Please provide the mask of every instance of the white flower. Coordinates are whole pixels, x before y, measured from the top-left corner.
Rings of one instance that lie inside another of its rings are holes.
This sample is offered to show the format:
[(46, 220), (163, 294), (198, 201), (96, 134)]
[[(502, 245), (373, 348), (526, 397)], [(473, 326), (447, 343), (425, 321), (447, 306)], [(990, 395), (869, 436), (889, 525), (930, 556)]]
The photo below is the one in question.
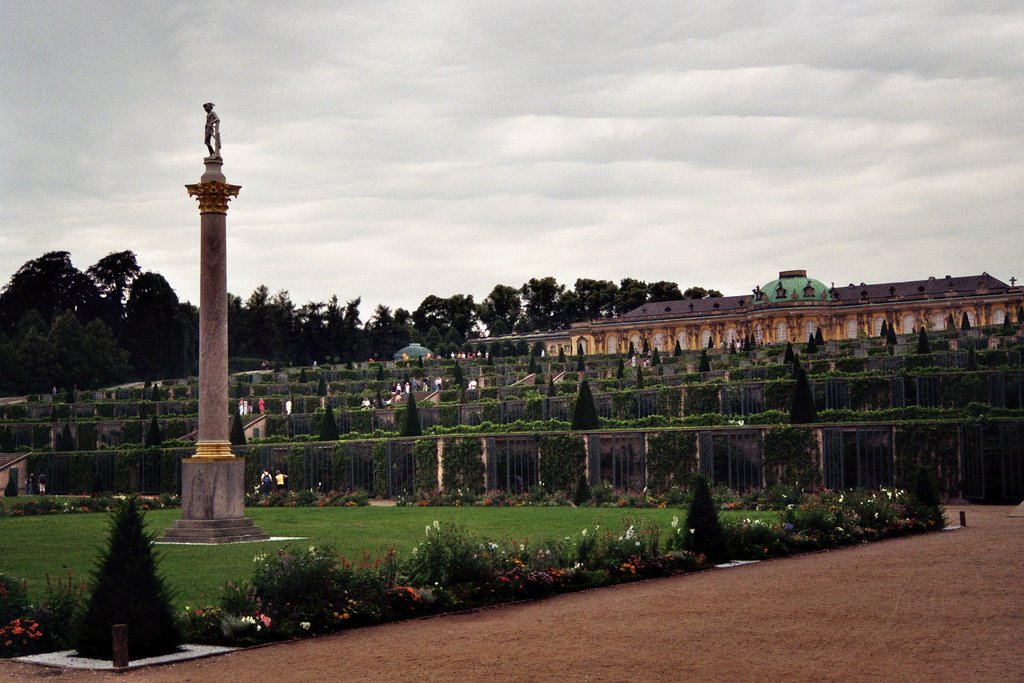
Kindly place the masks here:
[(625, 533), (624, 538), (626, 540), (630, 540), (634, 539), (636, 535), (634, 526), (632, 524)]
[(671, 523), (671, 527), (675, 529), (677, 528), (679, 524), (679, 520), (678, 516), (674, 516)]
[(239, 619), (243, 624), (252, 625), (256, 625), (256, 621), (254, 617), (250, 616), (244, 616)]
[(307, 621), (302, 621), (304, 622), (300, 622), (300, 626), (303, 630), (307, 630), (308, 631), (311, 627), (311, 623)]
[(695, 528), (690, 528), (689, 531), (690, 534), (695, 534)]
[(587, 535), (588, 530), (585, 528), (584, 528), (581, 533), (581, 536), (586, 537)]
[(309, 552), (311, 553), (315, 553), (316, 549), (314, 545), (310, 545), (309, 548)]
[(440, 530), (440, 525), (438, 520), (434, 520), (433, 525), (434, 528), (438, 530)]

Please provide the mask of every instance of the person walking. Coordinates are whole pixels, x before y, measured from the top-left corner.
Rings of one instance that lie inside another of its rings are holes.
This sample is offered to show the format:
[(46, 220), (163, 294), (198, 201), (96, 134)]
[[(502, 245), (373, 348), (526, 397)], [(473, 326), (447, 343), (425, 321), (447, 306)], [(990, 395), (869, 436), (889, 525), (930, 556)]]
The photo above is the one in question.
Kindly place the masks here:
[(278, 469), (275, 474), (276, 488), (278, 493), (286, 491), (286, 483), (288, 475), (283, 473)]

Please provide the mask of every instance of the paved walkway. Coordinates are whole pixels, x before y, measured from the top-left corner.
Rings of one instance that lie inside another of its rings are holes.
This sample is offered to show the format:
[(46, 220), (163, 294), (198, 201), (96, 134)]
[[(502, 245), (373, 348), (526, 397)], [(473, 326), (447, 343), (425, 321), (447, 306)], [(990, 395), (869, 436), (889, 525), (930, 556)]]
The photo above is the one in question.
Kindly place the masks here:
[[(959, 530), (563, 596), (538, 602), (383, 626), (118, 675), (118, 681), (318, 681), (323, 680), (432, 681), (1023, 681), (1024, 671), (1024, 519), (1007, 517), (1012, 507), (967, 507), (967, 527)], [(11, 663), (0, 664), (0, 679), (29, 680), (53, 676), (53, 672)], [(115, 674), (64, 672), (59, 680), (104, 681)], [(955, 523), (960, 508), (950, 508), (948, 518)]]

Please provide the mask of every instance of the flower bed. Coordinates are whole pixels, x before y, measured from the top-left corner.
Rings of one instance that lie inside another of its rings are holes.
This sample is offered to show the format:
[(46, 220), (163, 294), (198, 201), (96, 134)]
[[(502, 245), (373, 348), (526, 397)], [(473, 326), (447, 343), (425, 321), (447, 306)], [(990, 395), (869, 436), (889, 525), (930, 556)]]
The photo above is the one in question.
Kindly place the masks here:
[[(436, 522), (425, 527), (423, 540), (402, 559), (392, 550), (379, 557), (365, 556), (353, 562), (324, 547), (290, 547), (254, 557), (253, 574), (245, 581), (225, 585), (218, 604), (188, 607), (180, 616), (189, 643), (247, 645), (331, 632), (359, 626), (528, 599), (645, 578), (671, 575), (708, 568), (714, 563), (695, 551), (689, 520), (674, 519), (667, 528), (636, 518), (624, 520), (621, 529), (585, 528), (573, 536), (542, 541), (477, 538), (454, 522)], [(923, 505), (905, 491), (808, 494), (786, 505), (776, 522), (745, 518), (723, 524), (727, 558), (762, 559), (941, 529), (943, 522), (940, 509)], [(84, 590), (69, 579), (51, 586), (38, 606), (28, 603), (22, 583), (0, 575), (0, 657), (57, 648), (68, 642), (75, 614), (82, 608)], [(719, 509), (729, 504), (716, 501)]]

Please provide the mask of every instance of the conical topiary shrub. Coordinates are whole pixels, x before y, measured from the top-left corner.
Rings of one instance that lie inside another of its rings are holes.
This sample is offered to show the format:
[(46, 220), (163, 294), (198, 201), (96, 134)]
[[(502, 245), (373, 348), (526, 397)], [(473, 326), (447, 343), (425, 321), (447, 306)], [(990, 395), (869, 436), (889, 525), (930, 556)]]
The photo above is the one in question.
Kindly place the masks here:
[(675, 343), (674, 349), (672, 354), (674, 357), (678, 357), (682, 356), (682, 351), (680, 341), (677, 339)]
[(784, 353), (783, 362), (786, 363), (792, 363), (794, 359), (794, 353), (791, 342), (787, 342), (786, 348)]
[(339, 431), (334, 417), (332, 405), (328, 403), (325, 408), (325, 410), (321, 424), (318, 439), (321, 441), (336, 441), (339, 437)]
[(579, 507), (589, 502), (591, 498), (591, 493), (586, 472), (582, 469), (579, 473), (573, 500), (574, 504)]
[(244, 431), (244, 428), (240, 414), (236, 412), (233, 418), (232, 425), (229, 437), (230, 444), (238, 446), (246, 444), (246, 439)]
[(707, 480), (699, 475), (694, 478), (694, 494), (687, 514), (687, 525), (684, 548), (698, 555), (703, 555), (708, 562), (716, 563), (727, 559), (727, 546), (725, 534), (718, 517), (718, 513), (710, 493)]
[(919, 329), (918, 336), (918, 341), (916, 350), (917, 354), (928, 354), (931, 352), (929, 339), (925, 329), (923, 326)]
[[(150, 422), (148, 429), (145, 436), (144, 444), (147, 448), (158, 447), (163, 443), (163, 437), (156, 414), (153, 415)], [(238, 417), (236, 413), (236, 418)]]
[(973, 329), (970, 322), (970, 318), (965, 310), (962, 315), (960, 327), (961, 330), (967, 331)]
[(816, 408), (812, 390), (808, 379), (806, 370), (799, 368), (796, 375), (796, 382), (790, 415), (790, 423), (795, 424), (805, 424), (814, 422), (816, 418)]
[(593, 430), (599, 428), (599, 423), (593, 398), (588, 382), (585, 378), (580, 384), (575, 404), (571, 426), (571, 430)]
[(163, 579), (157, 572), (157, 562), (152, 550), (152, 536), (145, 532), (143, 516), (135, 498), (129, 498), (120, 505), (113, 516), (108, 547), (92, 576), (91, 594), (84, 613), (78, 625), (75, 646), (80, 656), (101, 659), (112, 659), (111, 626), (125, 623), (128, 627), (129, 655), (132, 660), (174, 652), (182, 642), (172, 606), (171, 597)]
[(702, 350), (699, 363), (698, 372), (704, 373), (705, 372), (710, 372), (710, 364), (708, 356), (706, 350)]
[(415, 437), (423, 435), (414, 392), (408, 393), (408, 399), (401, 431), (401, 435), (405, 437)]

